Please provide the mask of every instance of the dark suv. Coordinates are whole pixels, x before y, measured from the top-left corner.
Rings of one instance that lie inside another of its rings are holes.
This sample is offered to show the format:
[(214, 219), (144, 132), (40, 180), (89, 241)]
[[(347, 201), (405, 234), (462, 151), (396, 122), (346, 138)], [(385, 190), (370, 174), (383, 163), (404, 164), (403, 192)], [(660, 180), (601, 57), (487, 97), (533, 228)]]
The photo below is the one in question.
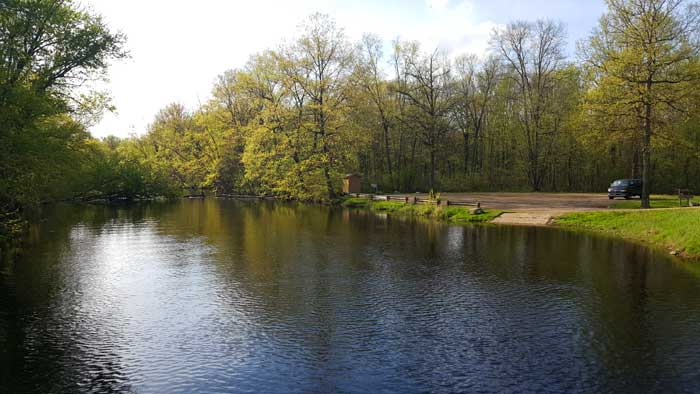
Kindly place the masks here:
[(642, 191), (642, 181), (638, 179), (620, 179), (613, 182), (608, 189), (608, 195), (609, 199), (613, 199), (616, 197), (622, 197), (626, 199), (636, 196), (641, 197)]

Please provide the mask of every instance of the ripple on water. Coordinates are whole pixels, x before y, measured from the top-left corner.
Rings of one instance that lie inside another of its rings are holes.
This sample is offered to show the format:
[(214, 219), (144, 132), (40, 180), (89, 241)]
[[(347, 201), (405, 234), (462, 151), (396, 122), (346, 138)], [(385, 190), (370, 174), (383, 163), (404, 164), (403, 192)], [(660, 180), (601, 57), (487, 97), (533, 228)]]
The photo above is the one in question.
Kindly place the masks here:
[(696, 366), (700, 360), (696, 338), (700, 323), (700, 292), (697, 277), (662, 257), (619, 242), (552, 231), (511, 228), (452, 227), (420, 222), (404, 222), (321, 208), (203, 201), (144, 209), (128, 208), (90, 217), (58, 222), (12, 271), (2, 270), (0, 292), (11, 301), (0, 306), (0, 345), (0, 367), (0, 392), (157, 392), (344, 393), (565, 392), (690, 392), (700, 381)]

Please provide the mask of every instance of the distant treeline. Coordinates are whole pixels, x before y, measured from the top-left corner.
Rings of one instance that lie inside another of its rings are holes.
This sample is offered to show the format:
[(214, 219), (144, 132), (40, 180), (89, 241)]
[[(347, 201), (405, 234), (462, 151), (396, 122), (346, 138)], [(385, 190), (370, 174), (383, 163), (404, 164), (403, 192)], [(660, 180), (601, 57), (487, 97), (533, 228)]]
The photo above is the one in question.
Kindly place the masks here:
[(305, 23), (294, 41), (252, 56), (244, 68), (224, 72), (214, 85), (211, 99), (199, 108), (187, 109), (175, 103), (159, 111), (146, 134), (125, 139), (113, 137), (96, 140), (85, 130), (109, 105), (108, 94), (77, 89), (102, 74), (110, 60), (127, 57), (124, 35), (109, 31), (102, 19), (69, 0), (5, 0), (0, 5), (0, 237), (6, 237), (20, 221), (22, 211), (41, 202), (62, 199), (129, 199), (176, 195), (184, 188), (209, 187), (221, 192), (265, 194), (308, 200), (329, 200), (338, 193), (342, 175), (353, 171), (385, 191), (456, 191), (483, 190), (602, 191), (612, 178), (645, 177), (653, 192), (669, 192), (678, 187), (700, 190), (700, 78), (697, 3), (679, 0), (607, 0), (608, 9), (589, 38), (579, 45), (577, 61), (565, 58), (565, 27), (555, 21), (514, 22), (493, 32), (489, 53), (483, 58), (467, 54), (450, 58), (441, 48), (421, 48), (416, 42), (396, 41), (388, 45), (370, 34), (352, 43), (330, 17), (314, 13)]
[(244, 68), (225, 72), (214, 85), (211, 100), (193, 111), (175, 103), (159, 111), (147, 134), (137, 138), (109, 141), (129, 157), (168, 173), (177, 184), (215, 187), (219, 191), (261, 193), (316, 200), (331, 199), (339, 189), (341, 176), (352, 171), (362, 174), (365, 184), (375, 183), (384, 191), (465, 191), (472, 190), (603, 191), (613, 178), (642, 177), (646, 162), (653, 192), (670, 192), (679, 187), (700, 190), (700, 138), (697, 12), (696, 4), (661, 0), (609, 1), (609, 10), (589, 39), (580, 44), (578, 63), (564, 58), (565, 27), (553, 21), (515, 22), (493, 32), (490, 52), (484, 59), (467, 54), (450, 59), (441, 49), (425, 49), (414, 42), (395, 41), (386, 54), (386, 44), (373, 35), (365, 35), (360, 42), (351, 42), (327, 15), (312, 15), (302, 27), (298, 39), (252, 56)]

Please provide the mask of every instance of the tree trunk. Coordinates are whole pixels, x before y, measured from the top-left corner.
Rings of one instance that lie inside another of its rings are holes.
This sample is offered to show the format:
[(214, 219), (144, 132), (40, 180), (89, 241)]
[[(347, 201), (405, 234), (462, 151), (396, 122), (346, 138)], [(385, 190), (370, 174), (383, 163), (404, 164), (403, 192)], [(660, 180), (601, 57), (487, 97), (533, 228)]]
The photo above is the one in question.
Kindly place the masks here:
[(392, 171), (392, 165), (390, 147), (389, 142), (389, 126), (384, 121), (383, 125), (384, 139), (385, 151), (388, 173), (389, 177), (392, 187), (396, 187), (396, 183), (394, 181), (394, 177)]
[(464, 166), (463, 168), (465, 177), (468, 173), (469, 163), (469, 134), (467, 133), (463, 133), (464, 142), (463, 153)]
[[(641, 206), (644, 210), (650, 208), (650, 169), (651, 153), (652, 115), (652, 108), (651, 103), (645, 103), (645, 126), (642, 153), (642, 197)], [(650, 85), (648, 85), (648, 89), (650, 89)]]
[(436, 160), (435, 149), (432, 145), (430, 148), (430, 166), (429, 179), (430, 189), (434, 191), (435, 185), (435, 174)]
[(481, 168), (482, 170), (481, 161), (481, 152), (480, 145), (481, 147), (480, 134), (480, 127), (476, 127), (474, 133), (473, 149), (472, 158), (472, 167), (474, 172), (481, 175)]

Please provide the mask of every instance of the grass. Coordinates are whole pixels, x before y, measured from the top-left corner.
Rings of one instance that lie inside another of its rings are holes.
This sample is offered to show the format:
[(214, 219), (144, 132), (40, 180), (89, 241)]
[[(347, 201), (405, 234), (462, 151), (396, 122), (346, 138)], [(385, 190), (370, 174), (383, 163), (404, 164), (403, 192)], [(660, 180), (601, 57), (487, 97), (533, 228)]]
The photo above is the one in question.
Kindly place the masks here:
[(405, 203), (400, 201), (371, 201), (365, 198), (348, 198), (342, 201), (341, 205), (345, 207), (354, 208), (365, 208), (377, 212), (393, 215), (423, 217), (433, 218), (442, 221), (453, 223), (483, 223), (491, 221), (502, 213), (502, 211), (492, 210), (485, 210), (483, 213), (477, 214), (472, 213), (472, 209), (465, 207), (447, 207), (423, 204), (414, 205)]
[[(679, 207), (679, 200), (677, 196), (667, 195), (651, 195), (651, 208), (675, 208)], [(641, 209), (641, 202), (638, 198), (633, 200), (612, 201), (609, 207), (615, 209)], [(700, 204), (700, 198), (694, 198), (692, 201), (696, 204)]]
[(684, 209), (682, 210), (663, 210), (592, 212), (573, 213), (562, 216), (556, 219), (555, 224), (564, 228), (585, 230), (621, 238), (647, 245), (661, 250), (676, 251), (680, 256), (695, 260), (700, 260), (700, 209)]
[(353, 197), (349, 197), (341, 200), (341, 205), (348, 208), (363, 208), (367, 207), (370, 200), (366, 198)]
[[(561, 228), (587, 231), (628, 240), (661, 250), (677, 252), (679, 256), (693, 260), (700, 260), (700, 209), (636, 210), (631, 209), (626, 211), (606, 211), (571, 213), (555, 218), (555, 225)], [(488, 210), (481, 214), (472, 214), (471, 209), (464, 207), (407, 204), (400, 201), (371, 201), (365, 198), (347, 198), (341, 202), (344, 207), (368, 209), (372, 211), (396, 215), (434, 218), (441, 221), (456, 223), (479, 223), (488, 222), (499, 216), (504, 211)], [(677, 207), (677, 200), (670, 196), (654, 196), (654, 207)], [(639, 204), (639, 201), (625, 201), (624, 203)], [(637, 208), (636, 206), (626, 205), (631, 208)]]

